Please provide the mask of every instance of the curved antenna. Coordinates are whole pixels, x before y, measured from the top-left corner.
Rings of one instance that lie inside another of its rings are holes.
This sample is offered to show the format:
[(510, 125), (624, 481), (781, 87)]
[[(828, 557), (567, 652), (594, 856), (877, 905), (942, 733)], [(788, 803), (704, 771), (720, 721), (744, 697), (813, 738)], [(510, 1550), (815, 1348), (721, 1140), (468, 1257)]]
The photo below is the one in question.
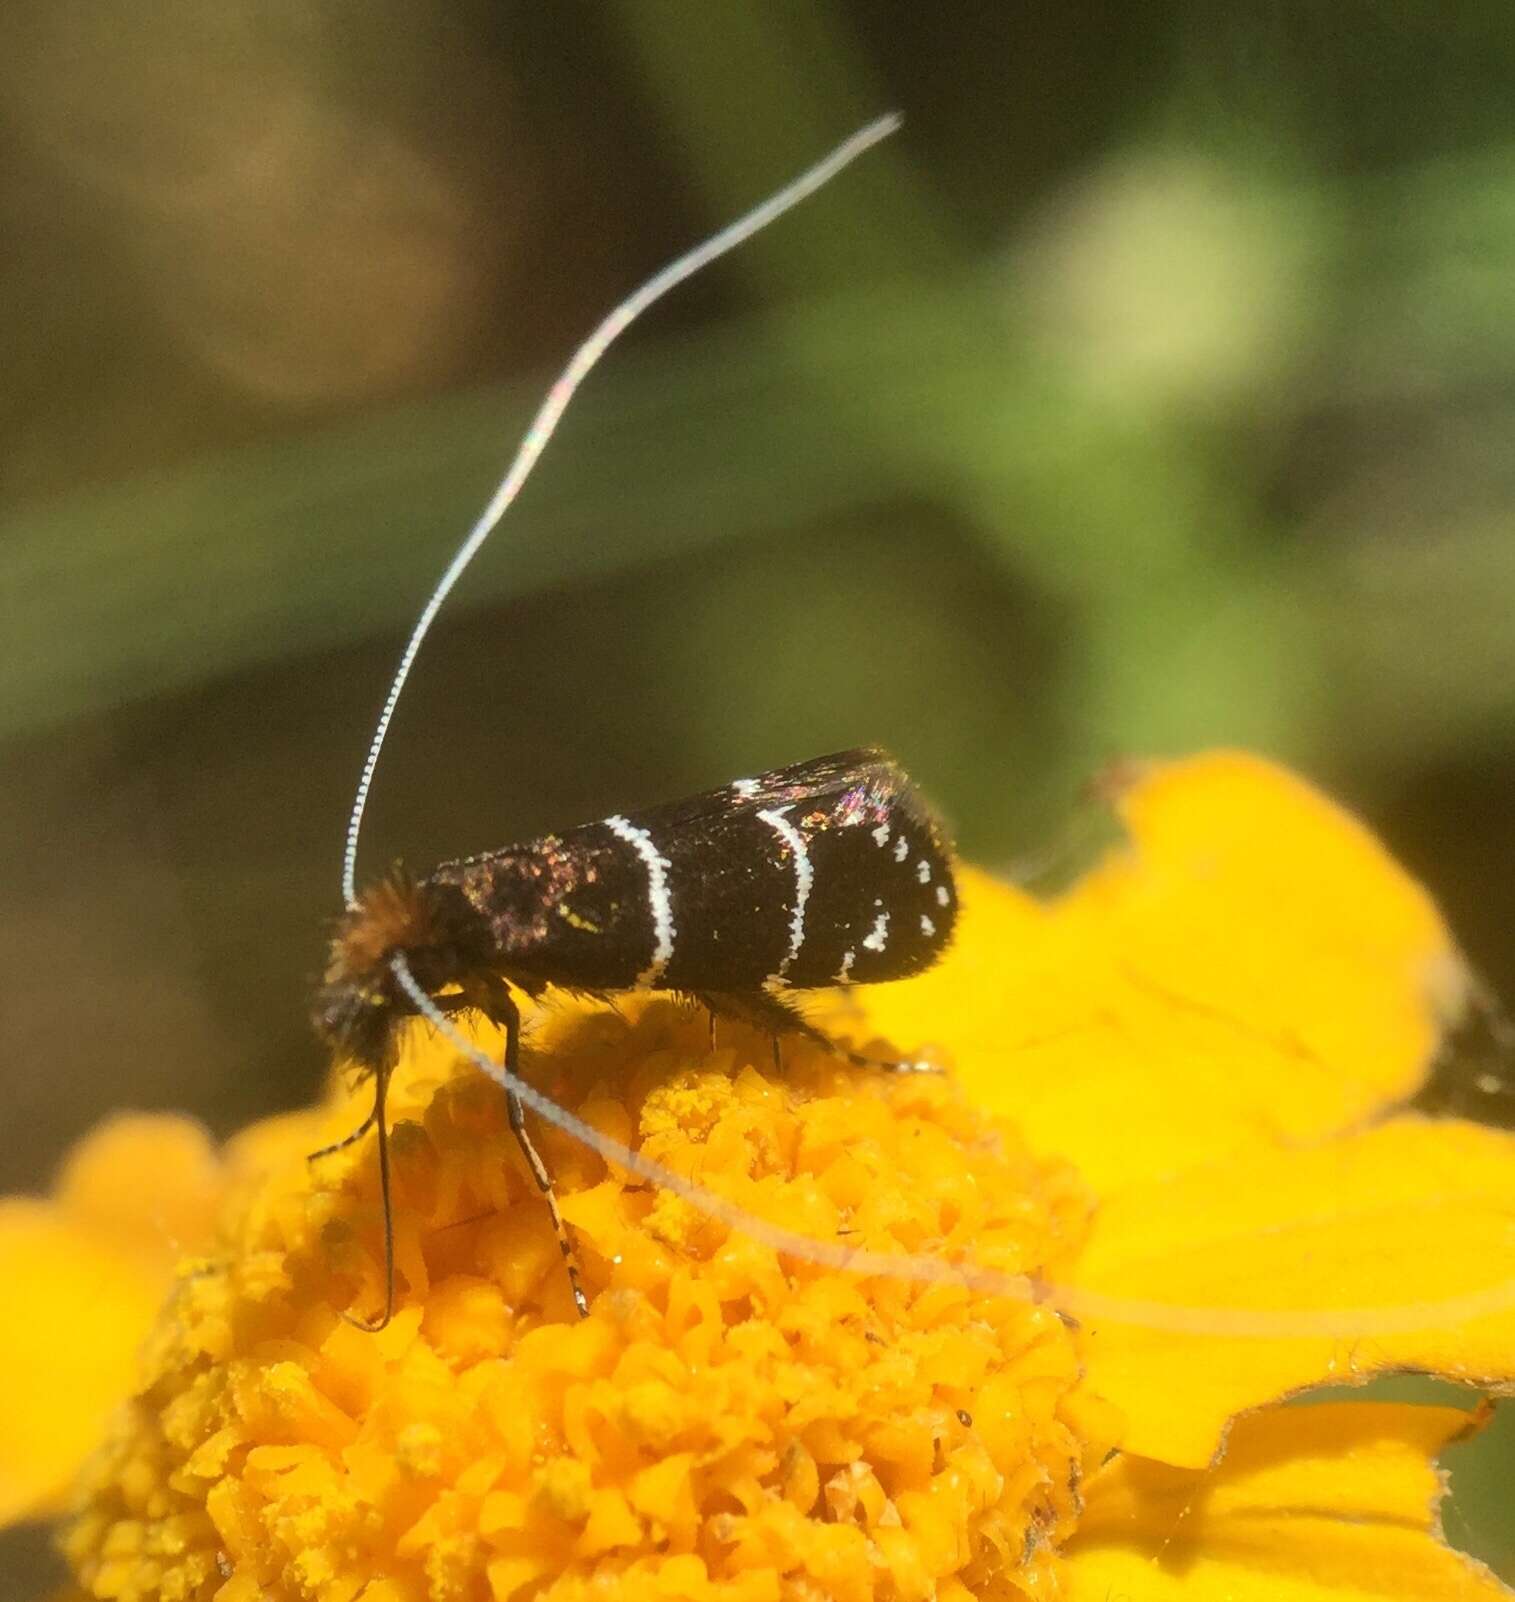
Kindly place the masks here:
[(371, 782), (398, 702), (416, 658), (444, 601), (526, 482), (578, 388), (614, 340), (646, 309), (684, 280), (759, 231), (814, 192), (864, 152), (894, 132), (902, 124), (899, 114), (886, 114), (865, 126), (793, 181), (698, 246), (668, 264), (614, 308), (579, 347), (549, 391), (522, 440), (508, 470), (429, 597), (406, 644), (379, 716), (358, 784), (346, 833), (342, 877), (342, 897), (347, 906), (355, 904), (357, 848)]
[(389, 959), (392, 973), (419, 1013), (478, 1069), (541, 1116), (613, 1164), (685, 1200), (704, 1215), (732, 1227), (772, 1250), (843, 1272), (924, 1283), (954, 1283), (990, 1295), (1049, 1305), (1075, 1319), (1126, 1323), (1158, 1331), (1238, 1338), (1367, 1340), (1443, 1325), (1450, 1327), (1515, 1307), (1515, 1280), (1503, 1280), (1483, 1289), (1431, 1300), (1354, 1309), (1189, 1307), (1116, 1295), (926, 1254), (879, 1252), (805, 1234), (771, 1222), (639, 1153), (563, 1107), (470, 1042), (416, 980), (402, 954)]

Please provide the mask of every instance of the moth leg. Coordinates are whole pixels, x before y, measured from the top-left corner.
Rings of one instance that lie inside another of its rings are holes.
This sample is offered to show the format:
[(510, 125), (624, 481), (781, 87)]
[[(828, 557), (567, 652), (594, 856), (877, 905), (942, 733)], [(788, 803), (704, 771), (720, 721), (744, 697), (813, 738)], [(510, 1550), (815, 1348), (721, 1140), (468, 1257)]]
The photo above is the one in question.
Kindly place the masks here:
[(732, 994), (701, 994), (700, 998), (713, 1014), (721, 1013), (764, 1030), (772, 1036), (775, 1068), (781, 1070), (781, 1039), (787, 1035), (798, 1035), (856, 1067), (899, 1073), (940, 1072), (936, 1065), (915, 1061), (901, 1061), (870, 1057), (842, 1046), (803, 1017), (794, 1004), (778, 993), (767, 990)]
[(355, 1144), (366, 1135), (376, 1122), (377, 1101), (361, 1123), (346, 1136), (328, 1145), (307, 1154), (307, 1162), (314, 1162), (346, 1149)]
[(896, 1074), (917, 1074), (938, 1075), (944, 1072), (940, 1065), (923, 1059), (893, 1059), (872, 1057), (833, 1045), (832, 1049), (844, 1057), (851, 1065)]
[[(524, 1105), (516, 1094), (507, 1090), (507, 1108), (510, 1127), (547, 1206), (569, 1280), (574, 1303), (581, 1317), (589, 1316), (589, 1304), (582, 1282), (577, 1261), (554, 1190), (551, 1175), (526, 1126)], [(485, 1009), (494, 1022), (505, 1030), (505, 1069), (510, 1074), (519, 1078), (520, 1012), (504, 984), (491, 987)]]
[(775, 1070), (781, 1069), (781, 1040), (783, 1036), (797, 1034), (835, 1053), (839, 1049), (824, 1033), (808, 1023), (790, 1003), (772, 992), (756, 991), (737, 993), (701, 993), (699, 999), (709, 1010), (713, 1022), (720, 1015), (751, 1026), (771, 1035)]
[(368, 1116), (356, 1131), (334, 1145), (309, 1155), (313, 1159), (350, 1146), (376, 1124), (378, 1135), (378, 1153), (385, 1267), (385, 1294), (383, 1311), (376, 1320), (369, 1321), (344, 1311), (341, 1315), (347, 1323), (366, 1333), (378, 1333), (390, 1323), (394, 1314), (396, 1281), (394, 1228), (390, 1157), (385, 1106), (390, 1070), (385, 1066), (375, 1070), (375, 1092), (373, 1106)]
[(558, 1241), (576, 1307), (581, 1317), (588, 1317), (589, 1307), (573, 1249), (558, 1204), (550, 1175), (525, 1126), (523, 1104), (514, 1093), (506, 1092), (510, 1125), (546, 1203)]
[[(382, 1097), (376, 1093), (374, 1105), (360, 1125), (344, 1137), (333, 1143), (307, 1154), (307, 1161), (316, 1161), (335, 1154), (357, 1143), (375, 1125)], [(463, 996), (445, 996), (434, 999), (439, 1008), (445, 1012), (454, 1013), (469, 1004)]]

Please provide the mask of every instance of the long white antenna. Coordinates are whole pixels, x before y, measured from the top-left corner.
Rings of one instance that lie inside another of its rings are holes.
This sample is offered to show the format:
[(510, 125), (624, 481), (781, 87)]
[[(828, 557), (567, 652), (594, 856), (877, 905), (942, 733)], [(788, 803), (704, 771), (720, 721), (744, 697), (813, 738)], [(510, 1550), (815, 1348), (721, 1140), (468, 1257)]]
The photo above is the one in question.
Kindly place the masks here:
[(357, 849), (371, 782), (398, 702), (416, 657), (445, 599), (522, 489), (579, 386), (620, 333), (663, 295), (714, 260), (739, 245), (817, 190), (864, 152), (894, 132), (902, 121), (895, 113), (870, 122), (792, 182), (692, 250), (672, 261), (613, 309), (577, 350), (553, 385), (527, 431), (505, 476), (447, 567), (425, 605), (406, 644), (379, 717), (358, 784), (346, 834), (341, 891), (348, 907), (355, 903)]

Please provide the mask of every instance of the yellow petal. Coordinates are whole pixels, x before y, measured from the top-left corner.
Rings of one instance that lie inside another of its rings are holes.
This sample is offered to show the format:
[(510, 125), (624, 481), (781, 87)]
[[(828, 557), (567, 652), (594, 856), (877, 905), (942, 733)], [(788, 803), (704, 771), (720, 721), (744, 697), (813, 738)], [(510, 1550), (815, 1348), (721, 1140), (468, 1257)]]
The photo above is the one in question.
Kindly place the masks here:
[(1297, 778), (1254, 757), (1219, 753), (1151, 768), (1120, 799), (1129, 840), (1063, 898), (1044, 906), (978, 872), (962, 871), (959, 937), (949, 958), (921, 978), (857, 993), (863, 1025), (907, 1049), (937, 1041), (981, 1104), (1012, 1117), (1038, 1149), (1068, 1156), (1100, 1192), (1225, 1156), (1322, 1136), (1355, 1123), (1418, 1086), (1446, 1020), (1459, 1007), (1467, 981), (1448, 932), (1430, 900), (1353, 818)]
[[(1091, 1383), (1127, 1414), (1126, 1447), (1170, 1463), (1199, 1466), (1210, 1462), (1232, 1415), (1313, 1384), (1359, 1382), (1387, 1369), (1415, 1369), (1497, 1389), (1515, 1379), (1515, 1136), (1468, 1124), (1403, 1116), (1373, 1130), (1307, 1151), (1273, 1153), (1128, 1190), (1104, 1203), (1071, 1277), (1077, 1289), (1149, 1307), (1130, 1320), (1085, 1308)], [(1157, 1327), (1169, 1309), (1188, 1330)]]
[(122, 1115), (108, 1121), (79, 1144), (64, 1167), (52, 1202), (21, 1198), (0, 1199), (0, 1276), (10, 1307), (25, 1313), (0, 1321), (0, 1525), (55, 1507), (79, 1462), (102, 1438), (106, 1420), (131, 1389), (136, 1348), (149, 1327), (180, 1254), (200, 1250), (208, 1239), (220, 1181), (210, 1142), (200, 1125), (172, 1116)]
[(59, 1217), (41, 1201), (10, 1199), (0, 1202), (0, 1280), (7, 1288), (8, 1317), (0, 1321), (0, 1525), (55, 1509), (74, 1471), (101, 1439), (113, 1408), (130, 1393), (136, 1346), (148, 1328), (164, 1288), (160, 1281)]
[(1437, 1509), (1444, 1487), (1432, 1461), (1446, 1443), (1471, 1425), (1473, 1416), (1451, 1408), (1339, 1404), (1275, 1410), (1239, 1421), (1219, 1469), (1186, 1471), (1141, 1458), (1118, 1457), (1089, 1480), (1085, 1517), (1063, 1560), (1069, 1602), (1216, 1602), (1471, 1602), (1507, 1602), (1511, 1594), (1484, 1569), (1441, 1544)]
[(211, 1238), (224, 1184), (215, 1149), (204, 1127), (187, 1118), (166, 1114), (117, 1114), (90, 1132), (69, 1154), (53, 1190), (58, 1211), (100, 1241), (167, 1275), (180, 1257), (202, 1251)]

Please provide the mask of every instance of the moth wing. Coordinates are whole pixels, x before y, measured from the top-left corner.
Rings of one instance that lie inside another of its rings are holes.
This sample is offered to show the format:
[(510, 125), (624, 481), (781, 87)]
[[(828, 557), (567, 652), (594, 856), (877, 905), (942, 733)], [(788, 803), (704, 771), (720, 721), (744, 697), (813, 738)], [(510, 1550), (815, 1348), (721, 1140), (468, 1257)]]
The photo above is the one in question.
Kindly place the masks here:
[(884, 750), (868, 747), (839, 752), (774, 769), (629, 815), (632, 822), (658, 835), (789, 806), (817, 806), (863, 788), (909, 801), (920, 811), (926, 811), (905, 771)]
[(616, 816), (437, 869), (436, 878), (456, 881), (489, 921), (503, 971), (591, 989), (651, 988), (736, 993), (774, 986), (810, 987), (905, 977), (930, 965), (950, 940), (955, 910), (950, 854), (938, 823), (901, 768), (882, 751), (863, 747), (780, 768), (643, 811)]
[(676, 946), (661, 982), (671, 987), (732, 992), (772, 985), (805, 988), (906, 977), (931, 965), (950, 941), (956, 909), (950, 850), (939, 822), (899, 765), (877, 748), (859, 748), (793, 764), (629, 816), (628, 822), (645, 831), (667, 861)]

